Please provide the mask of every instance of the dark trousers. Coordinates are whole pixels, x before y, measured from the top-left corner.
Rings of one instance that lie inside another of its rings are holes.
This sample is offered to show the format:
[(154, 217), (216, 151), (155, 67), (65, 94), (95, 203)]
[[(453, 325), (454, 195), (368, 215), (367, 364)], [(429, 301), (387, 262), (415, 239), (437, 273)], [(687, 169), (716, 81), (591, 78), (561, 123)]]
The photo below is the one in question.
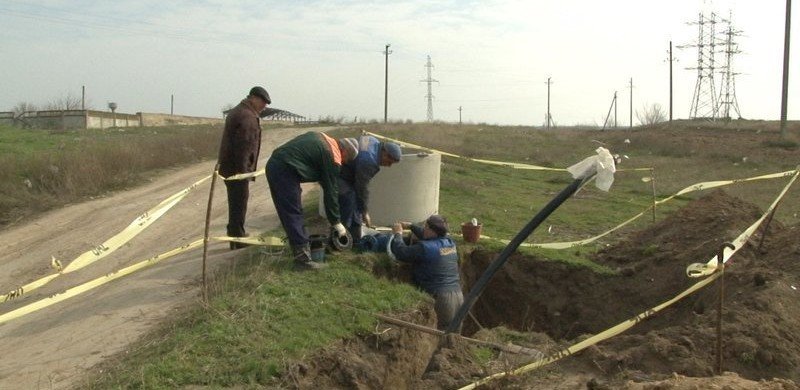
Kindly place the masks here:
[(246, 234), (244, 226), (246, 215), (249, 196), (249, 184), (250, 180), (238, 180), (234, 181), (224, 181), (227, 190), (228, 208), (228, 214), (227, 235), (231, 237), (244, 237)]
[(282, 225), (288, 237), (291, 246), (294, 247), (302, 245), (306, 245), (309, 241), (304, 225), (301, 197), (302, 190), (300, 185), (301, 179), (294, 168), (280, 160), (270, 158), (267, 164), (267, 171), (266, 175), (272, 199)]
[(361, 238), (362, 214), (357, 209), (356, 198), (356, 194), (352, 187), (346, 184), (342, 181), (339, 181), (340, 191), (338, 198), (342, 223), (348, 230), (354, 239), (357, 240)]

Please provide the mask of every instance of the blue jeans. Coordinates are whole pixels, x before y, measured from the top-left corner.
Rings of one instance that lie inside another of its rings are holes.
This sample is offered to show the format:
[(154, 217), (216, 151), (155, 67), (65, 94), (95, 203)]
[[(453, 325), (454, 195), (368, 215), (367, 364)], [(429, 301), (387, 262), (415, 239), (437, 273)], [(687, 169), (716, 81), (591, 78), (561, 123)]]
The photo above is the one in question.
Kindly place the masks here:
[(357, 210), (356, 195), (355, 191), (351, 185), (340, 180), (339, 183), (339, 194), (338, 198), (342, 223), (348, 230), (355, 241), (361, 238), (362, 214)]

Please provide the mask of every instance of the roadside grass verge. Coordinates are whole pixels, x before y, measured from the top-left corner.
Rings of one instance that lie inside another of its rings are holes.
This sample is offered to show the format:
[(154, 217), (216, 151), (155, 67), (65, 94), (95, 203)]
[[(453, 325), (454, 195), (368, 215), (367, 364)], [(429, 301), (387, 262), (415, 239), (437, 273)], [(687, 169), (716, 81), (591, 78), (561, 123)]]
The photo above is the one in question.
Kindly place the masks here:
[(279, 252), (274, 254), (264, 250), (251, 250), (248, 255), (238, 258), (229, 270), (220, 274), (213, 283), (208, 307), (198, 305), (133, 347), (128, 354), (106, 364), (111, 369), (87, 381), (83, 387), (93, 389), (122, 388), (162, 389), (196, 385), (216, 387), (273, 385), (288, 363), (340, 339), (370, 332), (375, 326), (375, 318), (369, 313), (407, 311), (425, 300), (425, 295), (409, 285), (376, 278), (356, 254), (328, 255), (328, 268), (321, 272), (292, 272), (290, 261)]
[(222, 127), (209, 125), (193, 126), (67, 131), (56, 131), (0, 127), (0, 163), (4, 168), (0, 173), (0, 227), (47, 210), (84, 199), (137, 185), (152, 175), (154, 171), (217, 157)]

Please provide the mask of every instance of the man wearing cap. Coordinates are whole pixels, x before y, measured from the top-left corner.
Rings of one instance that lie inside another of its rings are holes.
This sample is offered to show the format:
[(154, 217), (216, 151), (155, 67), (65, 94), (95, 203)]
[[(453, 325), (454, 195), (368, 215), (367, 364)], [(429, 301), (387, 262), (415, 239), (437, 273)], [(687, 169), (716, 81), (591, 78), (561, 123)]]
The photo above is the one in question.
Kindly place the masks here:
[(277, 148), (272, 154), (267, 163), (266, 174), (272, 199), (283, 227), (287, 234), (294, 256), (294, 269), (299, 270), (312, 270), (321, 268), (325, 265), (311, 261), (308, 235), (304, 225), (301, 197), (301, 183), (318, 182), (323, 190), (324, 205), (327, 218), (337, 236), (346, 236), (346, 230), (341, 222), (338, 198), (338, 179), (342, 165), (356, 158), (359, 152), (357, 139), (351, 138), (334, 139), (323, 133), (309, 132), (298, 136)]
[[(446, 220), (441, 215), (432, 215), (423, 223), (422, 227), (405, 222), (397, 222), (392, 226), (393, 236), (391, 243), (391, 252), (398, 261), (413, 264), (413, 279), (414, 283), (435, 298), (435, 309), (437, 316), (437, 328), (441, 330), (446, 329), (464, 300), (460, 284), (459, 263), (459, 258), (454, 240), (447, 236), (448, 228)], [(411, 229), (413, 235), (419, 240), (415, 243), (408, 245), (403, 241), (402, 234), (404, 227)]]
[(389, 167), (401, 160), (401, 149), (399, 145), (389, 142), (380, 142), (376, 137), (366, 135), (359, 137), (359, 153), (356, 159), (343, 165), (339, 178), (339, 202), (341, 210), (341, 217), (343, 225), (349, 230), (354, 240), (360, 240), (362, 223), (368, 226), (372, 226), (368, 211), (369, 195), (369, 184), (373, 177), (380, 171), (381, 167)]
[[(260, 150), (261, 140), (261, 131), (259, 114), (272, 101), (264, 87), (256, 86), (251, 89), (246, 97), (235, 107), (227, 112), (218, 158), (220, 175), (226, 178), (233, 175), (255, 171)], [(249, 179), (225, 181), (228, 201), (228, 214), (227, 235), (231, 237), (243, 237), (247, 236), (244, 226), (249, 196), (249, 182), (254, 179)], [(246, 246), (246, 244), (231, 242), (230, 249), (236, 249)]]

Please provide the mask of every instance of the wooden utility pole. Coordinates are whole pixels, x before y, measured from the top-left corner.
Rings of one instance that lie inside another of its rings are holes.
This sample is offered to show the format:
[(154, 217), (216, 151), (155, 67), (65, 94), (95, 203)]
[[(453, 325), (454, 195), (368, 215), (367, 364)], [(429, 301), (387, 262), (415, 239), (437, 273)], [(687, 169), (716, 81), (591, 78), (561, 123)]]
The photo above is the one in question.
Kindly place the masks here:
[(672, 122), (673, 118), (673, 70), (672, 66), (673, 64), (673, 60), (672, 41), (670, 41), (669, 46), (669, 78), (670, 82), (669, 89), (669, 122)]
[(786, 0), (785, 32), (783, 67), (782, 88), (781, 119), (780, 130), (782, 139), (786, 138), (787, 105), (788, 101), (788, 89), (789, 67), (790, 43), (790, 32), (791, 10), (791, 0)]
[(462, 124), (462, 106), (459, 106), (458, 110), (459, 112), (459, 124)]
[(631, 77), (629, 86), (630, 90), (630, 98), (629, 125), (629, 129), (632, 129), (633, 125), (632, 119), (633, 109), (633, 82)]
[(547, 84), (547, 104), (546, 125), (546, 130), (550, 130), (551, 123), (550, 102), (550, 85), (552, 84), (551, 79), (551, 77), (548, 77), (546, 84)]
[(174, 94), (171, 94), (171, 104), (170, 115), (174, 115)]
[(81, 106), (81, 110), (85, 110), (85, 86), (82, 86), (82, 93)]
[(613, 100), (614, 110), (614, 128), (617, 128), (618, 124), (617, 119), (617, 91), (615, 91)]
[(388, 119), (388, 56), (393, 52), (389, 50), (390, 44), (386, 44), (384, 53), (385, 55), (385, 93), (384, 116), (384, 123), (387, 123)]

